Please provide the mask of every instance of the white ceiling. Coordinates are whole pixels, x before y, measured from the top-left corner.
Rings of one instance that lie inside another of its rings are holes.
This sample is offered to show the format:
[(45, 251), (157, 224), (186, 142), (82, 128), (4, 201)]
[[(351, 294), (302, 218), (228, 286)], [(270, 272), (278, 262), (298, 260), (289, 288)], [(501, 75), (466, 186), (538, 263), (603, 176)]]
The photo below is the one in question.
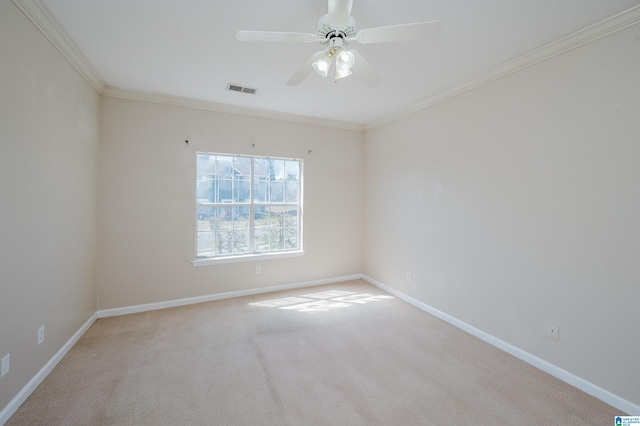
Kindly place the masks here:
[[(321, 46), (317, 44), (241, 42), (234, 38), (238, 30), (288, 31), (314, 33), (317, 19), (327, 11), (327, 0), (28, 0), (44, 7), (45, 15), (54, 20), (80, 52), (106, 86), (127, 91), (158, 95), (169, 95), (227, 105), (233, 108), (242, 107), (360, 125), (365, 125), (415, 106), (513, 59), (639, 4), (640, 0), (354, 0), (352, 14), (360, 29), (379, 26), (434, 20), (443, 22), (443, 34), (434, 41), (357, 45), (357, 49), (376, 69), (383, 81), (382, 85), (369, 89), (354, 75), (335, 83), (312, 72), (300, 86), (290, 87), (285, 84), (292, 74)], [(227, 83), (257, 88), (257, 95), (252, 95), (227, 91)]]

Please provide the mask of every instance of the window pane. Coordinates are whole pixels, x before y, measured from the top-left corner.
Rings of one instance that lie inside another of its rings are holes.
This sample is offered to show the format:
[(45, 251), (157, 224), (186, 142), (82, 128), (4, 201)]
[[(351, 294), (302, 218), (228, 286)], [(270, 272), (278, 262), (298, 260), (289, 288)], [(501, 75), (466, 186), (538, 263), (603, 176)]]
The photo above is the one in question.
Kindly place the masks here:
[(299, 195), (300, 191), (299, 182), (285, 182), (285, 202), (290, 203), (295, 203), (299, 202)]
[(197, 157), (197, 175), (208, 174), (215, 174), (215, 155), (199, 154)]
[(231, 165), (232, 157), (224, 156), (216, 156), (215, 167), (213, 176), (214, 182), (214, 199), (216, 203), (223, 202), (227, 202), (231, 201), (232, 193), (232, 180)]
[(262, 178), (262, 180), (267, 180), (269, 173), (269, 159), (265, 158), (254, 158), (254, 175), (256, 179)]
[(198, 207), (198, 217), (199, 225), (202, 220), (203, 222), (201, 223), (208, 221), (209, 217), (215, 215), (215, 208), (211, 207)]
[(256, 206), (254, 210), (254, 219), (262, 219), (265, 217), (266, 213), (266, 207), (264, 206)]
[(249, 252), (249, 218), (248, 207), (228, 206), (230, 207), (202, 207), (198, 208), (198, 239), (197, 246), (198, 256), (212, 256), (230, 254), (241, 254)]
[(280, 181), (284, 180), (284, 160), (269, 159), (269, 168), (270, 166), (269, 175), (271, 182)]
[(256, 250), (262, 252), (297, 249), (299, 245), (298, 240), (298, 209), (281, 206), (274, 206), (270, 207), (265, 207), (265, 213), (261, 219), (256, 219), (256, 230), (255, 234)]
[(247, 157), (234, 157), (232, 165), (233, 183), (233, 201), (238, 202), (246, 203), (250, 202), (251, 163), (251, 159)]
[(197, 198), (198, 202), (207, 202), (212, 203), (217, 201), (215, 197), (216, 191), (215, 173), (216, 169), (216, 155), (198, 155), (197, 160)]
[(254, 161), (254, 201), (261, 203), (269, 202), (269, 159), (257, 158)]
[(292, 209), (288, 208), (286, 212), (284, 212), (284, 227), (283, 231), (284, 245), (284, 249), (287, 250), (297, 249), (299, 245), (298, 232), (299, 228), (298, 223), (298, 208)]
[(269, 193), (269, 182), (263, 181), (254, 181), (254, 202), (261, 203), (265, 203), (269, 201), (268, 195)]
[(289, 182), (294, 181), (299, 183), (300, 172), (299, 161), (291, 160), (289, 161), (285, 161), (285, 180)]
[(270, 201), (280, 203), (284, 201), (284, 187), (285, 181), (276, 181), (270, 183)]

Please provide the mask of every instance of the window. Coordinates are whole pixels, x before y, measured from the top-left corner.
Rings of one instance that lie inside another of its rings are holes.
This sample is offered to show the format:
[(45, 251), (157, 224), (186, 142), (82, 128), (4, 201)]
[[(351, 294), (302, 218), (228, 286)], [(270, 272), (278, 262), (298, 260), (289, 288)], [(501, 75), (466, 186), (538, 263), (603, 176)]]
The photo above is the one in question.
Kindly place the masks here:
[(302, 160), (206, 153), (197, 153), (197, 193), (196, 197), (197, 223), (197, 259), (232, 259), (265, 254), (301, 252), (302, 242)]

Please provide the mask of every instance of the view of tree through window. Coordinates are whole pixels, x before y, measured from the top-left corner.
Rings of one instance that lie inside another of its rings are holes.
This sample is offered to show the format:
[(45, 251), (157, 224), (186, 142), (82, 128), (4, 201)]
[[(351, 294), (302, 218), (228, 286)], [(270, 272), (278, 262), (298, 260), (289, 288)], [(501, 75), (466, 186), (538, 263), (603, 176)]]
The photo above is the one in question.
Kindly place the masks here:
[(209, 153), (198, 153), (197, 158), (197, 257), (208, 258), (238, 256), (250, 254), (297, 251), (301, 249), (301, 194), (302, 160), (215, 154)]

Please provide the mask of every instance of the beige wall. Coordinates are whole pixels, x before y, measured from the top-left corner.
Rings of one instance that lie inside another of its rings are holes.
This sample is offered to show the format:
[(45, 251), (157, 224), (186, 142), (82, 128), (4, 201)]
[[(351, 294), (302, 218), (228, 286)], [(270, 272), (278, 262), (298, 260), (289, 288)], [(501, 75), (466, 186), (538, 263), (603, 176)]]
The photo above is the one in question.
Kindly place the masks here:
[[(10, 372), (0, 379), (0, 411), (4, 408), (28, 382), (96, 311), (95, 272), (95, 233), (99, 96), (20, 11), (11, 1), (0, 1), (0, 358), (10, 353)], [(37, 329), (45, 324), (45, 342), (37, 346)]]
[[(640, 205), (639, 173), (640, 97), (640, 31), (637, 26), (365, 133), (110, 98), (100, 98), (11, 2), (0, 2), (0, 357), (11, 353), (11, 372), (0, 380), (0, 409), (6, 405), (96, 310), (345, 276), (361, 272), (637, 404), (640, 400), (639, 337), (636, 314), (639, 297)], [(193, 268), (195, 151), (210, 151), (303, 158), (305, 162), (305, 256)], [(546, 321), (560, 324), (559, 342), (543, 336)], [(36, 345), (37, 328), (46, 325), (46, 343)], [(411, 283), (405, 280), (406, 271), (414, 274)]]
[[(361, 272), (362, 146), (362, 132), (335, 129), (105, 97), (101, 101), (101, 130), (98, 227), (98, 308), (105, 309), (270, 286), (298, 283), (357, 274)], [(303, 158), (304, 165), (304, 256), (283, 259), (243, 262), (193, 268), (191, 262), (195, 256), (195, 160), (197, 151), (204, 151)], [(255, 265), (261, 265), (262, 274), (255, 274)]]
[[(637, 316), (640, 284), (640, 29), (639, 25), (365, 133), (365, 221), (363, 271), (366, 275), (633, 402), (640, 404), (640, 323)], [(559, 323), (559, 342), (545, 337), (545, 322)], [(413, 272), (413, 282), (405, 281), (406, 271)]]

